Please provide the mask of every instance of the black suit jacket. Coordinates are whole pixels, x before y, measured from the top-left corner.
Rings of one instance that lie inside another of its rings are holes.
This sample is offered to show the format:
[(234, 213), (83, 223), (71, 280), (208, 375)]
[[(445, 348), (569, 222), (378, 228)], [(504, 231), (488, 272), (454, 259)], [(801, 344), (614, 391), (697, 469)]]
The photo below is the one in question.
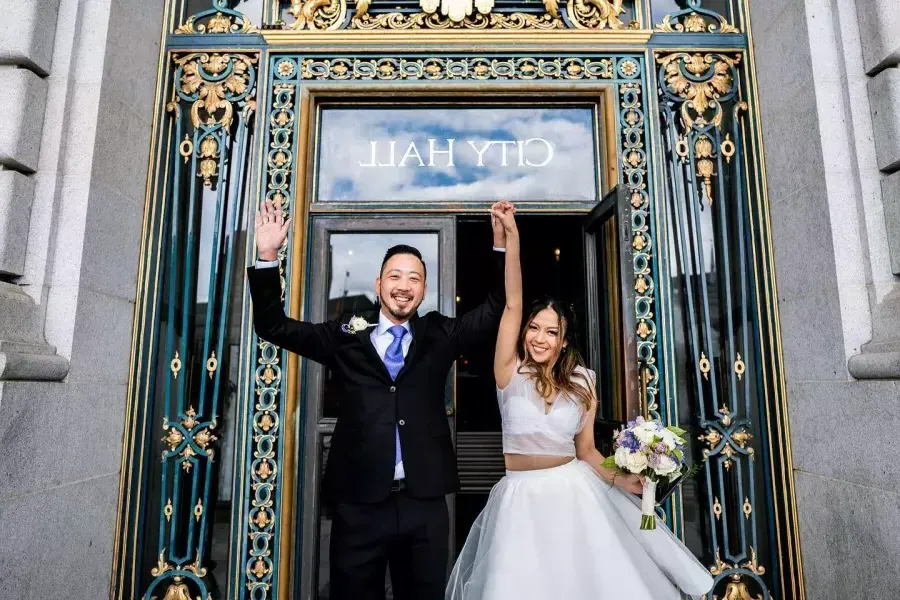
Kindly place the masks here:
[(493, 344), (505, 302), (503, 253), (494, 251), (496, 271), (491, 292), (484, 303), (459, 318), (451, 318), (435, 312), (411, 319), (412, 341), (402, 370), (393, 381), (370, 339), (371, 329), (355, 334), (343, 333), (341, 323), (335, 321), (313, 324), (288, 318), (283, 310), (278, 269), (248, 269), (255, 327), (259, 338), (329, 367), (341, 398), (338, 419), (332, 440), (324, 482), (325, 497), (329, 502), (375, 503), (387, 497), (393, 482), (395, 447), (395, 426), (402, 422), (399, 428), (408, 495), (421, 498), (438, 497), (459, 490), (459, 483), (455, 457), (444, 403), (446, 379), (453, 362), (470, 348), (479, 344)]

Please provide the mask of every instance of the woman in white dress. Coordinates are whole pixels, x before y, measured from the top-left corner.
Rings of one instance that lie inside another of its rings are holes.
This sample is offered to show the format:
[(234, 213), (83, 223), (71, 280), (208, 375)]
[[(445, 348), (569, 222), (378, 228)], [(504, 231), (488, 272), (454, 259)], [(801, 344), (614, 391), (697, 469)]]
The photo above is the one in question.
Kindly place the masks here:
[(475, 521), (449, 580), (446, 600), (675, 600), (685, 595), (699, 597), (713, 588), (710, 573), (661, 522), (655, 530), (640, 530), (641, 511), (634, 493), (640, 493), (641, 483), (635, 475), (622, 476), (602, 467), (603, 457), (595, 448), (592, 424), (596, 413), (595, 374), (585, 367), (566, 326), (571, 320), (565, 308), (550, 300), (536, 303), (522, 331), (522, 292), (518, 234), (512, 205), (505, 203), (491, 214), (506, 229), (506, 305), (499, 330), (494, 364), (502, 421), (506, 476), (493, 488), (486, 506)]

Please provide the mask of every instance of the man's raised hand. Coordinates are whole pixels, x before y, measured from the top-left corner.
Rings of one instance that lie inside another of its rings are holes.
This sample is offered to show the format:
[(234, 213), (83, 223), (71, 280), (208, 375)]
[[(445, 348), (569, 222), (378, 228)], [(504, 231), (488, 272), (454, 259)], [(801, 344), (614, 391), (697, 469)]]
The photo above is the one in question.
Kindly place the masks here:
[(284, 219), (280, 201), (275, 203), (267, 199), (261, 208), (257, 210), (255, 218), (256, 242), (259, 260), (270, 261), (278, 259), (278, 252), (287, 236), (292, 219)]

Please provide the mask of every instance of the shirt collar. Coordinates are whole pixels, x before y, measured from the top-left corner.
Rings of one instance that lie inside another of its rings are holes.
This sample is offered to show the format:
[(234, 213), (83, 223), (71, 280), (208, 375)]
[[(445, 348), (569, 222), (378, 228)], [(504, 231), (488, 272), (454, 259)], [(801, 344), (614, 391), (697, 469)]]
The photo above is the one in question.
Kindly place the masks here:
[[(376, 336), (380, 336), (388, 332), (389, 329), (395, 325), (380, 311), (378, 312), (379, 318), (378, 325), (375, 331)], [(409, 332), (411, 331), (409, 320), (399, 324), (402, 326)]]

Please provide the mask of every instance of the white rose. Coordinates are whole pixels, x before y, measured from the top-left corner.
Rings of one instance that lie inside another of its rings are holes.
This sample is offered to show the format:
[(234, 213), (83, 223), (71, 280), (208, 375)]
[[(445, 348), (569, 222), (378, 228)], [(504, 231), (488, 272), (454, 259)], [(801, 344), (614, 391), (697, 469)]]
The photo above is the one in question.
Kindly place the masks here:
[(627, 468), (628, 457), (630, 453), (628, 449), (623, 447), (616, 448), (615, 457), (616, 465), (623, 469)]
[(677, 470), (678, 464), (673, 459), (665, 455), (661, 455), (658, 460), (658, 466), (654, 470), (658, 475), (663, 476), (671, 474)]
[(658, 432), (655, 429), (651, 431), (641, 426), (634, 428), (633, 432), (636, 439), (640, 442), (646, 444), (652, 443), (654, 438)]
[(634, 453), (630, 453), (626, 459), (625, 469), (634, 474), (638, 474), (644, 471), (649, 465), (647, 456), (641, 452)]
[(678, 438), (674, 433), (665, 429), (659, 433), (662, 440), (670, 451), (676, 448), (676, 442)]
[(354, 331), (362, 331), (368, 326), (368, 322), (364, 318), (355, 316), (350, 319), (349, 324), (350, 328)]

